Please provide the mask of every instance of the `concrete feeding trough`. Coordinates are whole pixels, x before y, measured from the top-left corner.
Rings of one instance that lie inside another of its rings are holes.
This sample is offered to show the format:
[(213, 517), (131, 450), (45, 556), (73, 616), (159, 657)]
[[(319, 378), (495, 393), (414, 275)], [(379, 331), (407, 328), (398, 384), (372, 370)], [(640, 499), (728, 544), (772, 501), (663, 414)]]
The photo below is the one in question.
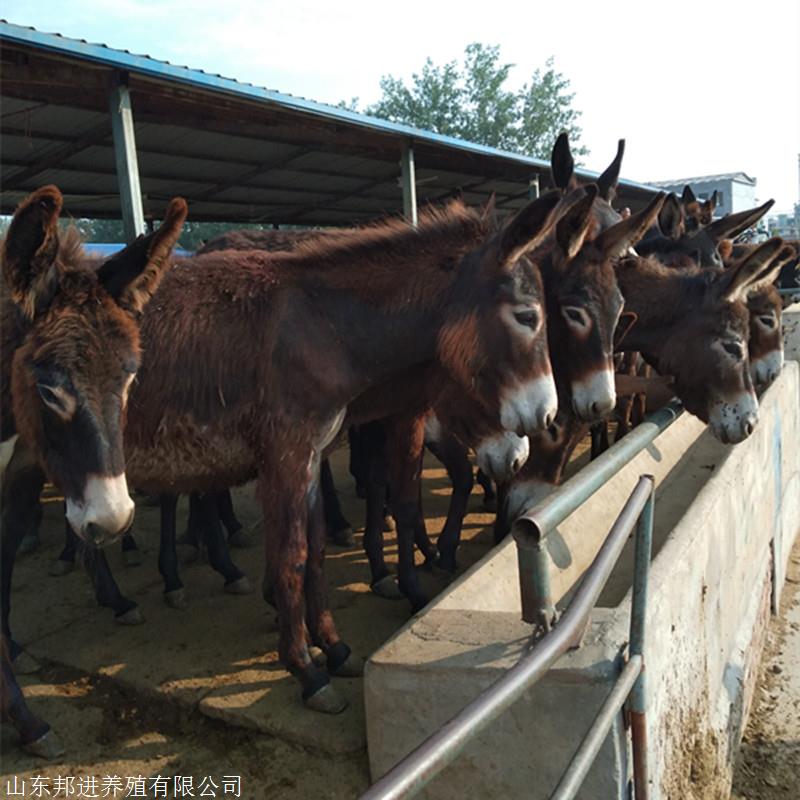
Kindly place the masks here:
[[(654, 548), (647, 619), (648, 727), (652, 797), (728, 797), (731, 765), (745, 723), (770, 607), (777, 605), (788, 555), (800, 524), (800, 430), (798, 364), (790, 362), (761, 400), (760, 422), (751, 438), (733, 448), (721, 444), (696, 419), (684, 414), (572, 515), (547, 539), (553, 597), (562, 604), (592, 559), (641, 474), (654, 474), (656, 485)], [(377, 779), (516, 663), (529, 646), (531, 627), (521, 621), (516, 545), (510, 539), (479, 562), (373, 655), (367, 666), (364, 689), (371, 777)], [(473, 739), (462, 754), (429, 785), (422, 796), (464, 798), (493, 796), (546, 798), (550, 795), (611, 687), (623, 661), (628, 637), (633, 561), (632, 548), (623, 555), (602, 596), (581, 647), (562, 657), (544, 678), (482, 734)], [(620, 714), (578, 796), (606, 800), (627, 797), (631, 760)]]

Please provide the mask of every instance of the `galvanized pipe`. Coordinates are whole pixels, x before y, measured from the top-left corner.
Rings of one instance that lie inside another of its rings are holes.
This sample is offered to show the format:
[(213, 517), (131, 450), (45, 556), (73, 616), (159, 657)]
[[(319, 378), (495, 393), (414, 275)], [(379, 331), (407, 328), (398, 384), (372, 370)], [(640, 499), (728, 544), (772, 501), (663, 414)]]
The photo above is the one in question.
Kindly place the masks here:
[(630, 640), (630, 652), (632, 657), (639, 655), (642, 659), (642, 668), (632, 688), (628, 704), (631, 727), (635, 800), (647, 800), (649, 793), (649, 776), (646, 707), (646, 668), (644, 656), (649, 569), (651, 558), (655, 497), (654, 493), (654, 478), (648, 476), (653, 489), (638, 521), (635, 545), (635, 565), (631, 611)]
[(545, 541), (549, 534), (633, 458), (644, 449), (682, 413), (682, 405), (676, 400), (650, 416), (621, 440), (515, 521), (512, 530), (518, 549), (519, 577), (523, 620), (546, 632), (555, 620), (556, 613), (550, 585), (550, 560)]
[(618, 678), (611, 692), (601, 707), (593, 723), (558, 784), (550, 800), (571, 800), (577, 794), (611, 727), (615, 718), (623, 706), (628, 695), (640, 672), (642, 665), (642, 656), (636, 655), (631, 657)]
[(652, 490), (652, 483), (643, 477), (639, 482), (620, 513), (609, 534), (583, 578), (571, 602), (557, 625), (549, 632), (513, 667), (447, 723), (423, 742), (410, 754), (375, 783), (361, 796), (361, 800), (392, 800), (409, 796), (419, 791), (450, 763), (454, 760), (468, 742), (511, 705), (528, 689), (541, 678), (558, 658), (569, 649), (583, 628)]

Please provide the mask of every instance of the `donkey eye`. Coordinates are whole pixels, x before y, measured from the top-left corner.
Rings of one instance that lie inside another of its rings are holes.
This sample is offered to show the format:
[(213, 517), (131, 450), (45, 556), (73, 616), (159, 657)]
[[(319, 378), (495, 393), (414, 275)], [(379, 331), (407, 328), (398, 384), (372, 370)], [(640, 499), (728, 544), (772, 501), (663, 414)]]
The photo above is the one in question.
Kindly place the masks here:
[(775, 319), (771, 316), (766, 315), (759, 317), (759, 321), (766, 327), (771, 329), (775, 327)]
[(65, 406), (61, 399), (51, 388), (44, 384), (38, 383), (37, 382), (36, 387), (43, 402), (49, 406), (54, 407), (60, 411), (65, 411)]
[(723, 342), (723, 348), (730, 354), (737, 359), (740, 360), (743, 358), (743, 350), (740, 344), (736, 343), (728, 342)]
[(514, 317), (519, 324), (535, 329), (537, 327), (539, 319), (537, 312), (533, 310), (527, 310), (520, 312), (515, 312)]
[(572, 323), (586, 329), (589, 325), (589, 321), (588, 316), (582, 308), (575, 306), (566, 306), (562, 308), (562, 313), (568, 323)]

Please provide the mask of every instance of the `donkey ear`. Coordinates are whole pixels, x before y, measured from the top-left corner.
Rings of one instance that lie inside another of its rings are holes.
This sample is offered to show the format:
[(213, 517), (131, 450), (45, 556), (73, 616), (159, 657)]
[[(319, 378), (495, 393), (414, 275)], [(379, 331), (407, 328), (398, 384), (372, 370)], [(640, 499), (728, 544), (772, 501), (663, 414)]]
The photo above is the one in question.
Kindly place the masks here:
[(174, 198), (168, 206), (163, 223), (157, 231), (137, 238), (133, 243), (107, 260), (98, 272), (98, 279), (120, 306), (135, 314), (141, 312), (156, 290), (168, 266), (172, 250), (178, 239), (188, 212), (186, 201), (181, 198)]
[(690, 203), (696, 202), (696, 197), (690, 185), (685, 185), (681, 196), (681, 200), (682, 204), (687, 205)]
[(735, 238), (757, 222), (774, 204), (774, 200), (770, 200), (759, 207), (734, 214), (730, 214), (707, 225), (705, 231), (716, 241), (726, 238)]
[(619, 178), (622, 160), (625, 148), (625, 139), (619, 139), (617, 153), (614, 159), (604, 172), (597, 178), (597, 183), (600, 197), (610, 203), (615, 197)]
[(613, 338), (615, 351), (619, 346), (638, 320), (638, 316), (635, 312), (629, 311), (623, 311), (620, 316), (615, 329)]
[(715, 299), (729, 302), (743, 298), (756, 280), (767, 272), (771, 264), (784, 245), (782, 238), (775, 237), (755, 248), (729, 269), (719, 273), (719, 277), (713, 284)]
[(559, 191), (552, 191), (531, 202), (517, 213), (505, 226), (500, 234), (500, 264), (504, 267), (509, 267), (524, 253), (539, 245), (548, 233), (565, 206)]
[(583, 194), (560, 219), (556, 226), (556, 243), (564, 260), (569, 261), (575, 257), (582, 247), (593, 220), (592, 210), (598, 191), (596, 184), (590, 184), (585, 186), (580, 190)]
[(719, 194), (717, 190), (714, 190), (711, 196), (704, 204), (705, 209), (712, 215), (716, 209), (719, 197)]
[(682, 205), (678, 200), (674, 193), (669, 193), (664, 201), (658, 216), (658, 226), (662, 234), (666, 237), (672, 240), (676, 240), (681, 236), (684, 226), (684, 215)]
[(600, 234), (595, 240), (596, 246), (608, 257), (618, 257), (623, 255), (641, 239), (647, 231), (653, 226), (665, 200), (665, 193), (659, 192), (645, 209), (617, 223)]
[(50, 185), (37, 190), (21, 202), (14, 215), (3, 244), (2, 253), (2, 271), (12, 299), (27, 319), (31, 320), (48, 306), (57, 288), (58, 276), (56, 261), (59, 245), (57, 227), (58, 219), (63, 203), (62, 195), (57, 187)]
[(768, 264), (753, 280), (747, 288), (752, 291), (775, 283), (783, 267), (797, 256), (795, 248), (786, 243), (771, 263)]
[(494, 192), (492, 192), (486, 204), (481, 211), (481, 220), (489, 225), (490, 230), (495, 231), (499, 228), (496, 211), (496, 196)]
[(568, 135), (566, 132), (561, 132), (557, 138), (552, 151), (551, 158), (551, 171), (554, 185), (564, 191), (573, 187), (574, 173), (574, 160), (569, 146)]

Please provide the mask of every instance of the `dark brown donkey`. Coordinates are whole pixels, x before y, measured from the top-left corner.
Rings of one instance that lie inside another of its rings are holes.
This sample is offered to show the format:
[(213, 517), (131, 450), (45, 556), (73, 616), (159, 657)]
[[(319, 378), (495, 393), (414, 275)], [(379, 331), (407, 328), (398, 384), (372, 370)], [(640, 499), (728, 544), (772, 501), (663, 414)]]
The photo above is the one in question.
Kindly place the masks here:
[[(674, 391), (688, 411), (709, 424), (715, 437), (726, 443), (736, 443), (748, 437), (757, 421), (758, 405), (751, 378), (747, 350), (749, 338), (749, 312), (744, 300), (748, 292), (772, 282), (781, 266), (782, 240), (774, 239), (764, 244), (729, 270), (665, 267), (653, 258), (627, 256), (617, 263), (616, 274), (625, 299), (625, 309), (637, 313), (637, 320), (618, 348), (624, 351), (640, 351), (661, 376), (674, 376)], [(586, 428), (573, 422), (555, 426), (551, 444), (538, 450), (532, 437), (532, 455), (512, 483), (498, 533), (503, 534), (512, 520), (545, 498), (560, 481), (566, 464), (575, 447), (586, 433)]]
[[(278, 609), (281, 659), (302, 683), (304, 700), (313, 708), (331, 713), (345, 707), (329, 683), (329, 674), (351, 674), (361, 668), (337, 634), (326, 600), (323, 569), (324, 535), (319, 488), (319, 465), (323, 452), (337, 434), (350, 404), (369, 389), (438, 364), (472, 399), (521, 434), (546, 427), (555, 415), (556, 398), (547, 351), (539, 272), (524, 255), (541, 240), (568, 205), (553, 193), (528, 205), (493, 237), (488, 218), (457, 204), (425, 215), (416, 229), (400, 221), (387, 222), (340, 242), (309, 242), (290, 254), (226, 251), (195, 257), (190, 264), (177, 263), (164, 281), (141, 326), (148, 356), (131, 397), (125, 447), (132, 484), (148, 491), (208, 491), (257, 478), (265, 523), (267, 579)], [(305, 628), (326, 654), (328, 672), (312, 664), (306, 644)], [(373, 408), (373, 418), (385, 416), (385, 409)]]
[(186, 215), (185, 201), (173, 200), (161, 230), (137, 241), (96, 272), (86, 267), (75, 232), (60, 237), (56, 227), (63, 200), (57, 188), (49, 185), (32, 194), (17, 208), (2, 249), (2, 367), (0, 371), (1, 428), (3, 480), (2, 533), (2, 716), (13, 721), (27, 750), (49, 756), (59, 749), (48, 737), (49, 727), (28, 710), (13, 674), (11, 661), (20, 651), (11, 637), (8, 616), (12, 573), (15, 551), (27, 527), (25, 516), (36, 503), (45, 476), (65, 493), (68, 520), (82, 540), (94, 545), (121, 536), (132, 523), (134, 507), (127, 491), (122, 437), (128, 391), (140, 364), (138, 318), (161, 280)]

